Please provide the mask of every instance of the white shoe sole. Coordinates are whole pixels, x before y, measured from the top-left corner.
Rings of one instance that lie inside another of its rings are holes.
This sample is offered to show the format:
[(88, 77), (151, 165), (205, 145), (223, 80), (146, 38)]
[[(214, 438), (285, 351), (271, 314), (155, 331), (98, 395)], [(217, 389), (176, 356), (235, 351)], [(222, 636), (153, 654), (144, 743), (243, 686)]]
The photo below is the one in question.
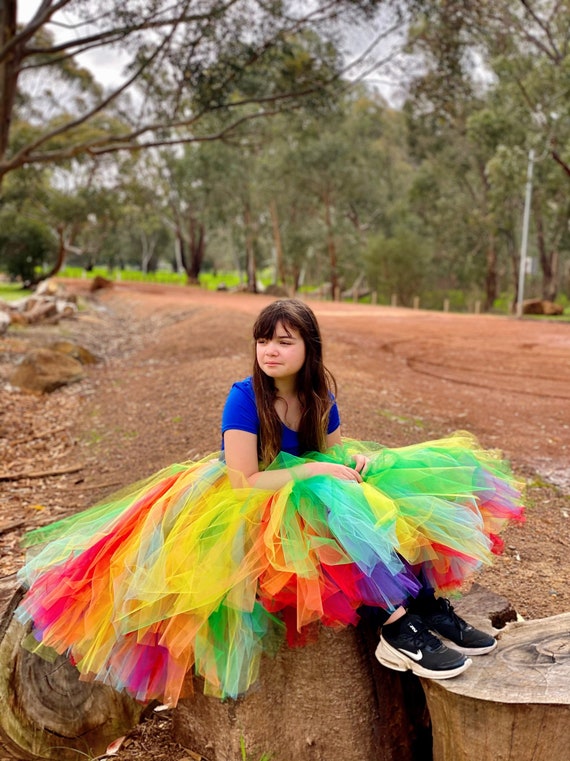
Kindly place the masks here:
[(447, 646), (460, 653), (467, 655), (478, 656), (485, 655), (495, 650), (498, 644), (497, 640), (494, 640), (493, 644), (485, 647), (473, 648), (463, 647), (448, 639), (439, 634), (434, 629), (434, 634)]
[(376, 657), (380, 663), (390, 669), (402, 672), (410, 670), (418, 676), (439, 680), (452, 678), (462, 673), (471, 666), (472, 662), (468, 657), (462, 665), (452, 669), (437, 671), (424, 668), (417, 662), (412, 659), (407, 657), (395, 648), (391, 646), (381, 638), (375, 652)]

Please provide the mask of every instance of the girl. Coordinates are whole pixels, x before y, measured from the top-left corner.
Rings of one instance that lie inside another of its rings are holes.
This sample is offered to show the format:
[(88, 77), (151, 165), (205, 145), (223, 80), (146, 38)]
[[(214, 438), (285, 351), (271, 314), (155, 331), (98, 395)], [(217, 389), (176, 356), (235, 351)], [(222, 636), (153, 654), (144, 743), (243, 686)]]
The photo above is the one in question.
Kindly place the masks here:
[[(21, 621), (33, 621), (34, 646), (68, 652), (84, 678), (101, 680), (144, 701), (155, 698), (174, 705), (185, 687), (185, 674), (191, 669), (205, 678), (205, 691), (222, 697), (242, 694), (257, 677), (261, 652), (275, 649), (284, 633), (291, 645), (302, 641), (308, 625), (318, 621), (329, 627), (357, 623), (359, 607), (373, 609), (384, 624), (376, 655), (389, 668), (436, 678), (455, 677), (471, 664), (466, 654), (482, 654), (494, 648), (495, 640), (457, 617), (448, 601), (434, 596), (434, 590), (454, 589), (500, 545), (495, 535), (508, 520), (521, 518), (520, 494), (506, 466), (490, 453), (481, 450), (467, 434), (395, 450), (341, 439), (334, 380), (323, 364), (321, 334), (314, 314), (303, 302), (293, 299), (273, 302), (261, 312), (254, 326), (255, 357), (252, 377), (233, 384), (222, 415), (222, 456), (197, 462), (174, 465), (85, 512), (31, 533), (26, 541), (41, 546), (21, 572), (29, 590), (18, 612)], [(445, 646), (433, 631), (452, 641), (453, 647)]]

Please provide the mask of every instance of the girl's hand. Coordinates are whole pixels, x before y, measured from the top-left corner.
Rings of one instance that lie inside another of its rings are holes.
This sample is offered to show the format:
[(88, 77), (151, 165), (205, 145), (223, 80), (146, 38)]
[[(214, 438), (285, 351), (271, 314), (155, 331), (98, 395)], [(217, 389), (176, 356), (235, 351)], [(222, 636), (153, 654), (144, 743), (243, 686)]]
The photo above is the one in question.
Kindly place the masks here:
[(357, 454), (353, 456), (355, 462), (354, 469), (360, 474), (364, 473), (367, 467), (369, 462), (369, 458), (362, 454)]
[[(326, 462), (313, 462), (302, 465), (306, 478), (318, 475), (328, 475), (341, 480), (354, 481), (360, 484), (363, 480), (360, 473), (357, 469), (341, 464)], [(364, 467), (365, 463), (361, 465)]]

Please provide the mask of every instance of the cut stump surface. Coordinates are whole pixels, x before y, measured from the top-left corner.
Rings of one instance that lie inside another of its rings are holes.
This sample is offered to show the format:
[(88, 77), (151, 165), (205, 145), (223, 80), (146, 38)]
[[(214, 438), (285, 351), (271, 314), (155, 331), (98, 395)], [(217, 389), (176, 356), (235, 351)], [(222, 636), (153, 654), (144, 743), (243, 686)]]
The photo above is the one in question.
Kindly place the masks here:
[(548, 758), (568, 759), (570, 743), (570, 612), (549, 618), (508, 624), (500, 635), (498, 648), (486, 657), (475, 658), (471, 668), (455, 679), (446, 681), (422, 680), (432, 723), (434, 761), (541, 761)]

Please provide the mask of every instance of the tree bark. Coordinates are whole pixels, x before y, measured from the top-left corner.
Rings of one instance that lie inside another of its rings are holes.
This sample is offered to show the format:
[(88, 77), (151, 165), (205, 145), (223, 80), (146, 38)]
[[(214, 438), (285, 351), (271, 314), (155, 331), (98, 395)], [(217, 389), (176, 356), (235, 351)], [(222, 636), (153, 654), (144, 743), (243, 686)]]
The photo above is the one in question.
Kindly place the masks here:
[[(2, 163), (8, 148), (13, 109), (17, 90), (17, 84), (21, 52), (16, 46), (12, 51), (0, 60), (0, 188), (3, 178)], [(17, 23), (17, 0), (4, 0), (0, 5), (0, 51), (16, 36)]]
[(276, 202), (273, 198), (270, 203), (270, 210), (272, 222), (273, 235), (275, 248), (276, 264), (276, 284), (285, 285), (286, 280), (285, 273), (283, 253), (282, 240), (280, 230), (278, 211)]
[(496, 242), (494, 233), (489, 233), (486, 254), (485, 295), (485, 311), (489, 311), (493, 306), (494, 302), (497, 297), (498, 287), (497, 259)]
[(418, 680), (409, 674), (398, 674), (381, 666), (373, 656), (378, 640), (374, 625), (364, 622), (358, 627), (335, 631), (320, 627), (317, 641), (300, 648), (282, 647), (275, 657), (266, 657), (262, 662), (260, 679), (244, 697), (223, 701), (204, 695), (201, 680), (194, 678), (195, 696), (181, 701), (174, 715), (174, 736), (180, 743), (212, 761), (236, 761), (244, 744), (247, 758), (258, 758), (265, 753), (274, 761), (333, 761), (430, 761), (431, 755), (429, 737), (429, 718), (425, 710), (425, 700)]
[(205, 252), (205, 228), (203, 222), (198, 222), (194, 216), (190, 214), (189, 223), (189, 239), (190, 259), (189, 266), (187, 270), (188, 278), (188, 282), (192, 284), (198, 284)]
[(257, 279), (255, 253), (255, 236), (253, 228), (253, 223), (250, 204), (247, 200), (244, 205), (245, 248), (246, 248), (247, 273), (248, 291), (252, 293), (257, 293)]
[(329, 256), (330, 275), (331, 291), (332, 299), (335, 300), (339, 298), (339, 286), (337, 262), (337, 254), (332, 219), (331, 201), (328, 192), (324, 195), (325, 215), (325, 222), (327, 233), (327, 248)]
[(543, 219), (541, 210), (537, 209), (535, 216), (536, 222), (537, 242), (543, 276), (542, 289), (542, 299), (548, 301), (555, 301), (558, 289), (558, 251), (548, 251)]
[[(315, 642), (294, 650), (283, 646), (275, 656), (263, 659), (260, 680), (239, 700), (221, 700), (204, 695), (201, 679), (193, 677), (194, 697), (183, 700), (173, 714), (174, 739), (211, 761), (236, 761), (245, 752), (250, 759), (267, 752), (273, 761), (404, 761), (534, 761), (545, 758), (566, 759), (570, 733), (570, 613), (538, 621), (509, 623), (499, 635), (499, 648), (486, 657), (474, 658), (473, 666), (458, 678), (438, 682), (384, 669), (373, 657), (378, 638), (374, 615), (364, 615), (359, 626), (338, 630), (315, 628)], [(135, 702), (103, 685), (79, 681), (78, 673), (63, 656), (49, 662), (20, 647), (28, 632), (12, 616), (23, 595), (20, 589), (13, 597), (0, 627), (0, 758), (76, 760), (78, 753), (98, 754), (138, 721), (143, 709)], [(507, 601), (477, 586), (456, 605), (459, 614), (480, 628), (500, 627), (517, 616)], [(5, 590), (0, 586), (0, 599), (5, 599)]]

